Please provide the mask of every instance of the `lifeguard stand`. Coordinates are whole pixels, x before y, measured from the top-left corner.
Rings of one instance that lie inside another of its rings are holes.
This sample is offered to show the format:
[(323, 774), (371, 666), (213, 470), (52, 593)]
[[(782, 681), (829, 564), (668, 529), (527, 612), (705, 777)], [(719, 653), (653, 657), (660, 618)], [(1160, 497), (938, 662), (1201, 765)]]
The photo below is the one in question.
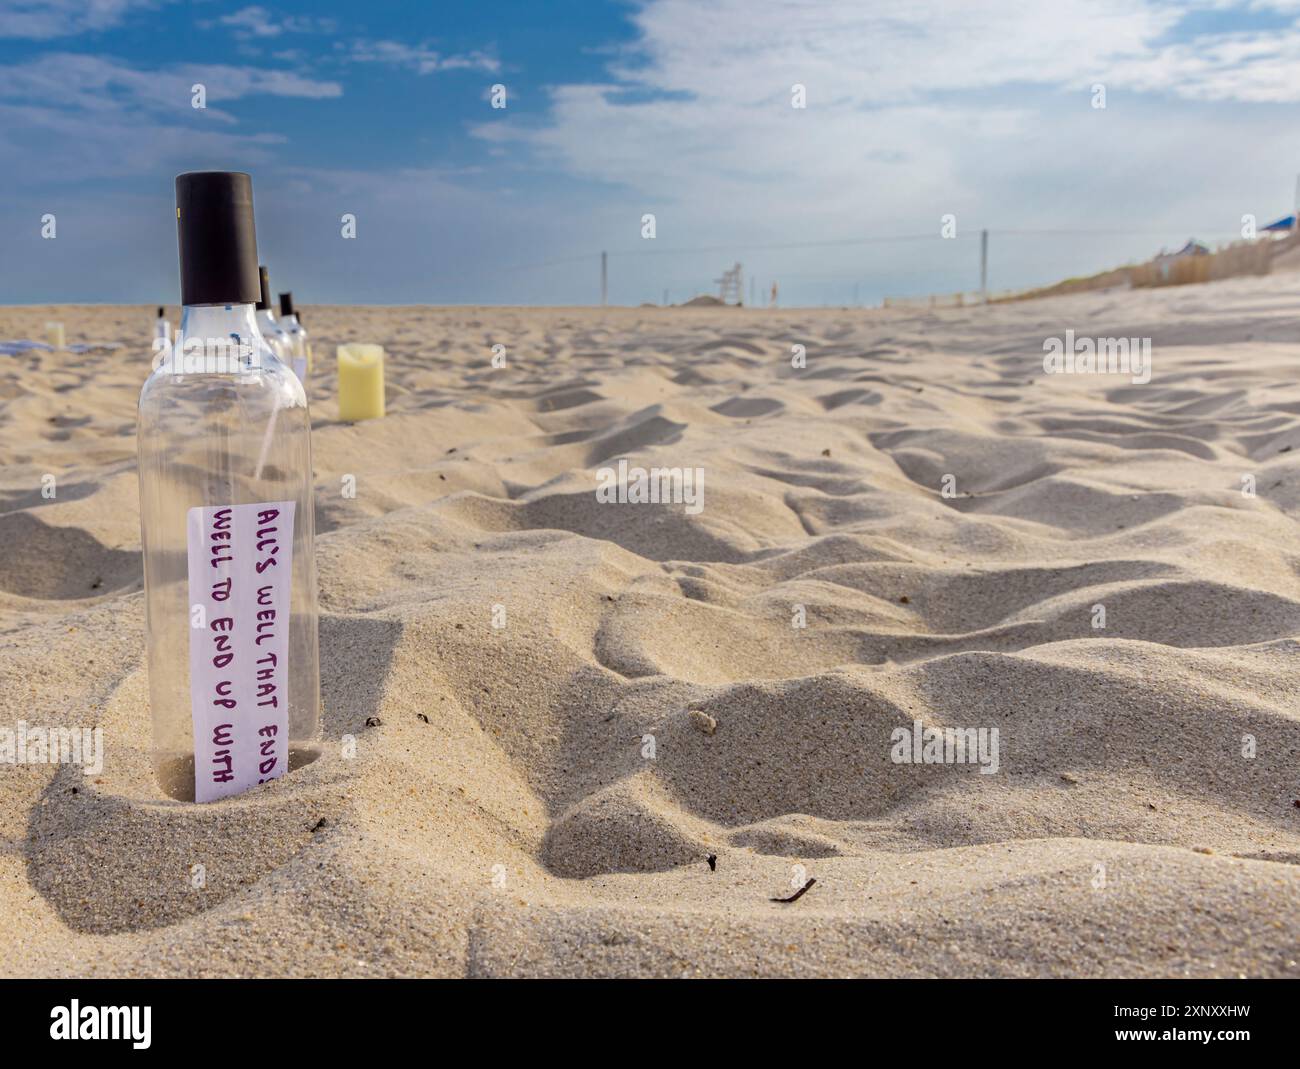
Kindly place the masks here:
[(742, 266), (738, 261), (730, 268), (724, 270), (721, 278), (713, 280), (719, 287), (719, 298), (723, 303), (740, 305), (743, 301), (743, 271)]

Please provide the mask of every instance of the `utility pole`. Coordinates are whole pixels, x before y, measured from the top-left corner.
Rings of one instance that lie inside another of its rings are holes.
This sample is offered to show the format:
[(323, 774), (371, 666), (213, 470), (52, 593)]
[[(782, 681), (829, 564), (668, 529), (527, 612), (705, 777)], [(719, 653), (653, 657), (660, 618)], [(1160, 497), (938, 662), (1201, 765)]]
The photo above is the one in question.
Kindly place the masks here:
[(607, 253), (602, 250), (601, 257), (601, 307), (607, 306)]
[(987, 278), (988, 238), (988, 229), (981, 229), (980, 271), (980, 290), (982, 303), (987, 303), (988, 299)]

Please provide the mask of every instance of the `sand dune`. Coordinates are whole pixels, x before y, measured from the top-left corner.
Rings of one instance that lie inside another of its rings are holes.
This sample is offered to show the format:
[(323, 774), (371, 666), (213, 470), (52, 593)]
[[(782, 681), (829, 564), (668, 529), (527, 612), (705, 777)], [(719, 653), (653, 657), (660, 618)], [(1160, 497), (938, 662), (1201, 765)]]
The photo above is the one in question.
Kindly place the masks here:
[[(0, 356), (0, 722), (103, 727), (104, 771), (0, 764), (0, 909), (14, 934), (0, 953), (0, 975), (1300, 975), (1300, 646), (1300, 391), (1296, 371), (1300, 302), (1280, 277), (949, 311), (661, 309), (307, 309), (319, 360), (344, 341), (382, 342), (390, 358), (387, 419), (340, 424), (328, 358), (312, 382), (325, 744), (323, 759), (244, 796), (200, 807), (167, 800), (151, 779), (134, 455), (134, 403), (147, 368), (151, 307), (0, 309), (0, 337), (41, 337), (46, 319), (65, 321), (70, 343), (104, 343), (84, 354)], [(1070, 328), (1080, 335), (1152, 338), (1152, 380), (1043, 374), (1043, 341)], [(618, 463), (705, 470), (703, 506), (598, 502), (598, 468)], [(891, 735), (913, 726), (999, 729), (999, 765), (894, 763)], [(493, 344), (507, 346), (507, 367), (491, 367)]]

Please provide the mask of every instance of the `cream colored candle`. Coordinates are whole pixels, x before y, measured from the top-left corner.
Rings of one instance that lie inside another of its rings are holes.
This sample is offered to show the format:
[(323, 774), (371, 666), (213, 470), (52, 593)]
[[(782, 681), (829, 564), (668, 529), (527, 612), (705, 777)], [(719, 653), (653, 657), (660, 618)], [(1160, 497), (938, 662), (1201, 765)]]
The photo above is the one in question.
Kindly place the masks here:
[(46, 322), (47, 342), (52, 348), (60, 351), (66, 348), (65, 328), (63, 322)]
[(385, 414), (384, 351), (381, 345), (352, 343), (337, 346), (339, 414), (340, 421), (350, 422), (381, 417)]

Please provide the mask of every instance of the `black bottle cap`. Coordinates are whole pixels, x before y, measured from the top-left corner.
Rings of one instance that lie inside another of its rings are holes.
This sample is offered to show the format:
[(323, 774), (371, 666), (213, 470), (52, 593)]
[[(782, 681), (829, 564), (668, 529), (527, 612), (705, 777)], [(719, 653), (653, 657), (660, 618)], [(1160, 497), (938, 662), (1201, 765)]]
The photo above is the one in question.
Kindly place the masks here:
[(157, 310), (157, 318), (163, 318), (165, 313), (164, 307), (159, 306)]
[(260, 289), (256, 305), (257, 310), (267, 310), (271, 309), (270, 296), (269, 274), (267, 268), (263, 265), (258, 268)]
[(177, 215), (182, 305), (255, 303), (259, 288), (251, 179), (248, 174), (239, 172), (191, 172), (176, 177)]
[(282, 316), (295, 315), (292, 292), (284, 293), (279, 294), (280, 313)]

